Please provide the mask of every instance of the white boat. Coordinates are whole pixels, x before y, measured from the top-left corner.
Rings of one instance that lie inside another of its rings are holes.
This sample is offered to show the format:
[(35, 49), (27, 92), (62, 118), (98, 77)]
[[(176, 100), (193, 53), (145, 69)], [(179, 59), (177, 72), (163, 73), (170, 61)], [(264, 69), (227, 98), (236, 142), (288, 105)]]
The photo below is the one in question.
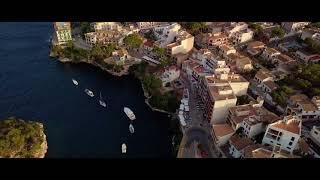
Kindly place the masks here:
[(132, 124), (130, 124), (129, 127), (130, 134), (131, 132), (133, 135), (134, 131), (134, 128)]
[(74, 79), (72, 79), (73, 84), (78, 85), (78, 82)]
[(100, 97), (99, 102), (101, 106), (106, 107), (106, 104), (104, 100), (103, 102), (102, 96), (100, 91)]
[(94, 96), (93, 92), (88, 89), (85, 89), (85, 93), (91, 97), (95, 97)]
[(129, 118), (131, 120), (135, 120), (136, 118), (134, 114), (128, 107), (124, 107), (124, 111)]
[(121, 149), (122, 149), (122, 153), (126, 153), (127, 147), (125, 143), (123, 143)]

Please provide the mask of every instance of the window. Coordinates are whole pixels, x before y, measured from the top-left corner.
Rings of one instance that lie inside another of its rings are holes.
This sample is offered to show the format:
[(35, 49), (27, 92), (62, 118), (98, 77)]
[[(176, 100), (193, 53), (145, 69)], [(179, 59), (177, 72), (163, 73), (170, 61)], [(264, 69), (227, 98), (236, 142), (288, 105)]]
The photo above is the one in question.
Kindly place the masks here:
[(289, 146), (292, 146), (293, 142), (289, 142)]
[(295, 137), (293, 137), (292, 136), (291, 141), (294, 141), (295, 139)]

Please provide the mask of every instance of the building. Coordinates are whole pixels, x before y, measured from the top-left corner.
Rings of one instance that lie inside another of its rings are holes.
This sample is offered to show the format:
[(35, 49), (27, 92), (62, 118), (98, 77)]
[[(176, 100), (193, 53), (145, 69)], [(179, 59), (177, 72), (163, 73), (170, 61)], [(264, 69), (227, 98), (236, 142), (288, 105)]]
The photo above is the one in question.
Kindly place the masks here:
[(310, 132), (310, 136), (313, 142), (315, 142), (319, 147), (320, 145), (320, 127), (314, 126), (313, 126), (312, 130)]
[(238, 32), (244, 31), (244, 30), (248, 29), (248, 24), (244, 22), (240, 22), (236, 23), (232, 22), (234, 23), (231, 23), (231, 25), (225, 28), (224, 29), (226, 33), (229, 36), (227, 37), (232, 37), (232, 35)]
[(165, 69), (165, 70), (161, 76), (160, 78), (162, 82), (164, 88), (167, 84), (170, 83), (175, 80), (179, 78), (180, 74), (180, 71), (178, 67), (174, 65), (172, 65)]
[(262, 52), (265, 47), (265, 44), (262, 42), (258, 41), (255, 41), (248, 43), (247, 48), (247, 52), (252, 56), (258, 55), (258, 54)]
[(281, 54), (281, 53), (273, 48), (266, 47), (263, 51), (261, 55), (262, 58), (263, 56), (263, 58), (272, 62), (273, 62), (276, 57), (277, 56)]
[(320, 97), (318, 96), (314, 96), (311, 101), (306, 95), (302, 94), (296, 94), (298, 95), (293, 95), (289, 98), (285, 112), (288, 115), (292, 115), (297, 116), (303, 121), (316, 120), (320, 118), (320, 106), (319, 101), (320, 103)]
[(215, 34), (208, 33), (206, 37), (205, 38), (205, 43), (210, 47), (217, 47), (221, 45), (226, 44), (228, 43), (228, 39), (226, 35), (223, 33), (213, 33)]
[(269, 94), (270, 93), (280, 87), (277, 85), (277, 84), (270, 80), (266, 81), (265, 81), (261, 83), (262, 86), (261, 87), (262, 91)]
[(265, 69), (260, 69), (256, 74), (254, 78), (255, 81), (259, 84), (266, 81), (273, 81), (273, 76), (271, 72)]
[(236, 96), (245, 95), (247, 91), (249, 84), (243, 77), (237, 74), (222, 74), (216, 75), (206, 76), (200, 79), (199, 92), (201, 99), (205, 105), (204, 112), (205, 110), (204, 117), (212, 124), (223, 123), (228, 113), (228, 109), (235, 106), (237, 100)]
[(301, 120), (296, 116), (285, 116), (284, 119), (268, 125), (267, 129), (262, 141), (263, 144), (272, 145), (270, 146), (276, 147), (282, 150), (288, 151), (292, 153), (294, 149), (298, 148), (297, 147), (297, 144), (300, 138), (301, 134)]
[(305, 39), (310, 38), (316, 41), (320, 42), (320, 28), (307, 28), (309, 29), (305, 29), (302, 31), (301, 38), (303, 40), (307, 40)]
[(303, 60), (306, 63), (315, 63), (320, 61), (320, 55), (315, 53), (313, 53), (305, 49), (301, 49), (295, 52), (295, 53), (299, 59)]
[(157, 39), (157, 40), (155, 43), (155, 45), (161, 48), (166, 48), (168, 44), (170, 44), (174, 42), (176, 37), (179, 35), (179, 30), (180, 32), (181, 26), (177, 23), (165, 23), (157, 26), (153, 27), (153, 31), (155, 36)]
[(151, 52), (153, 49), (154, 45), (154, 41), (153, 41), (149, 39), (148, 39), (143, 43), (143, 47), (146, 51)]
[(121, 31), (123, 29), (122, 25), (118, 22), (95, 22), (93, 26), (94, 26), (94, 28), (95, 32), (100, 31)]
[(156, 26), (162, 24), (159, 22), (137, 22), (137, 25), (139, 29), (147, 29), (152, 28)]
[(240, 158), (244, 153), (244, 149), (249, 146), (254, 144), (249, 138), (245, 138), (245, 137), (242, 138), (237, 135), (233, 135), (230, 139), (229, 142), (230, 146), (229, 151), (229, 155), (230, 153), (232, 157), (236, 158)]
[(217, 124), (212, 126), (212, 130), (211, 134), (215, 143), (217, 146), (221, 146), (227, 143), (231, 137), (234, 133), (235, 132), (230, 125), (226, 124)]
[(71, 23), (69, 22), (55, 22), (54, 24), (55, 34), (53, 43), (56, 45), (62, 45), (68, 43), (68, 42), (72, 41), (71, 27)]
[(105, 62), (107, 62), (111, 60), (117, 64), (124, 64), (124, 62), (130, 58), (130, 57), (127, 50), (123, 48), (121, 48), (121, 49), (113, 51), (112, 54), (112, 56), (111, 57), (106, 59)]
[(231, 34), (230, 38), (234, 45), (235, 44), (239, 44), (247, 42), (251, 40), (252, 40), (254, 33), (253, 31), (249, 29), (245, 29), (245, 30), (238, 31), (234, 33)]
[(310, 22), (284, 22), (281, 24), (284, 29), (287, 33), (294, 32), (296, 32), (303, 29), (306, 25), (310, 24)]
[(222, 44), (224, 45), (219, 46), (219, 52), (225, 59), (227, 56), (227, 55), (236, 53), (236, 49), (232, 46), (226, 44)]
[(179, 31), (178, 35), (174, 38), (174, 42), (170, 44), (168, 44), (166, 48), (167, 48), (167, 54), (171, 56), (179, 54), (186, 54), (190, 52), (193, 48), (194, 42), (194, 36), (185, 31)]
[(118, 44), (120, 44), (120, 41), (123, 36), (120, 32), (116, 31), (96, 31), (98, 32), (94, 32), (86, 33), (85, 35), (85, 39), (86, 43), (90, 45), (94, 45), (98, 43), (104, 45), (111, 43)]
[[(249, 127), (254, 126), (259, 123), (257, 122), (262, 122), (264, 127), (262, 127), (264, 131), (267, 125), (276, 121), (279, 120), (279, 117), (273, 113), (269, 111), (263, 107), (263, 102), (264, 102), (262, 98), (258, 97), (257, 102), (252, 103), (244, 105), (240, 105), (233, 107), (229, 108), (228, 113), (227, 119), (227, 123), (230, 124), (233, 129), (236, 130), (241, 127), (249, 133), (245, 133), (249, 135), (255, 134), (255, 132), (251, 132), (252, 129)], [(254, 123), (250, 123), (250, 116), (252, 120), (256, 119)], [(243, 125), (245, 120), (247, 121), (246, 125)]]
[(260, 144), (252, 144), (254, 145), (250, 145), (244, 148), (243, 153), (241, 157), (242, 158), (254, 158), (253, 155), (253, 151), (262, 147), (264, 147)]
[(253, 69), (252, 62), (252, 60), (248, 57), (243, 57), (236, 60), (236, 67), (237, 71), (241, 72), (250, 71)]
[(252, 115), (254, 116), (250, 116), (244, 119), (243, 120), (241, 125), (240, 125), (243, 129), (243, 131), (244, 135), (248, 138), (252, 138), (261, 133), (265, 131), (266, 125), (267, 124), (270, 122), (278, 120), (274, 117), (276, 119), (268, 119), (270, 121), (265, 121), (266, 119), (265, 117), (262, 117), (258, 115)]

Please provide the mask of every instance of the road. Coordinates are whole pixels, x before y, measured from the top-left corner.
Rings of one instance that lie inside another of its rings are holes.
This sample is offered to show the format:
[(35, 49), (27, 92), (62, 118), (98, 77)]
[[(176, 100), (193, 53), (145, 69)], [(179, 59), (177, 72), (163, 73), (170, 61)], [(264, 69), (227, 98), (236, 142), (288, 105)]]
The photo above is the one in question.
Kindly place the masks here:
[(73, 43), (76, 48), (84, 49), (86, 50), (90, 50), (91, 48), (91, 46), (86, 43), (82, 38), (80, 34), (80, 28), (76, 27), (78, 28), (75, 28), (72, 30), (72, 34), (74, 39)]

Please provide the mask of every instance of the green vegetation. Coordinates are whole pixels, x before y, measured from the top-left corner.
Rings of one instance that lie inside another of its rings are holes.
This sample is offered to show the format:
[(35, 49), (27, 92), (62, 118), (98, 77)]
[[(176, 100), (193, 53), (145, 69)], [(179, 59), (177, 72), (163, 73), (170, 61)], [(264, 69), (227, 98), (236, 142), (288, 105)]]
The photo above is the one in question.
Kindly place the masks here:
[(72, 42), (71, 42), (67, 44), (66, 47), (63, 48), (59, 46), (53, 46), (52, 49), (53, 54), (57, 57), (63, 58), (67, 58), (71, 59), (75, 61), (79, 61), (79, 60), (88, 58), (89, 51), (87, 50), (76, 48), (73, 46)]
[(94, 46), (93, 46), (90, 52), (90, 55), (91, 59), (97, 60), (98, 61), (102, 61), (102, 60), (111, 56), (113, 51), (116, 49), (116, 45), (115, 44), (111, 44), (105, 45), (98, 44)]
[(191, 34), (195, 35), (200, 33), (204, 33), (207, 32), (207, 26), (205, 22), (183, 22), (181, 23), (180, 23), (182, 27), (186, 28)]
[(274, 63), (269, 60), (265, 59), (264, 59), (260, 56), (256, 58), (258, 61), (258, 63), (269, 70), (271, 70), (277, 66), (277, 63)]
[(241, 95), (243, 96), (238, 96), (237, 99), (237, 105), (241, 105), (248, 104), (250, 103), (250, 99), (248, 95)]
[(0, 121), (0, 157), (34, 157), (37, 152), (41, 149), (41, 145), (45, 140), (43, 136), (43, 130), (41, 126), (37, 123), (33, 122), (28, 122), (18, 119), (12, 117), (7, 119)]
[(316, 41), (311, 38), (307, 38), (306, 37), (305, 42), (310, 48), (310, 49), (316, 53), (320, 53), (320, 43)]
[(274, 37), (283, 38), (285, 34), (285, 32), (281, 27), (277, 27), (273, 29), (271, 33), (271, 37), (273, 38)]
[(162, 81), (154, 75), (146, 75), (142, 78), (142, 82), (144, 86), (146, 91), (150, 94), (156, 94), (158, 90), (162, 87)]
[(171, 91), (163, 94), (161, 94), (158, 92), (154, 93), (151, 98), (150, 101), (150, 105), (152, 105), (154, 107), (165, 110), (165, 111), (174, 112), (176, 111), (179, 106), (179, 102), (176, 96), (173, 91)]
[(80, 25), (81, 35), (83, 39), (85, 34), (90, 32), (94, 32), (94, 30), (92, 26), (91, 27), (90, 22), (80, 22)]
[(278, 104), (283, 107), (285, 107), (287, 103), (287, 99), (290, 98), (288, 97), (294, 93), (294, 90), (291, 88), (287, 86), (284, 85), (279, 88), (275, 90), (271, 93), (271, 96), (273, 100), (274, 101)]
[(262, 26), (256, 23), (249, 22), (248, 25), (249, 28), (253, 30), (257, 33), (262, 33), (263, 29)]
[(141, 78), (145, 75), (147, 66), (148, 66), (148, 63), (144, 61), (138, 64), (135, 64), (131, 66), (130, 65), (129, 71), (130, 73), (136, 75), (134, 76), (140, 79), (143, 79)]
[(159, 60), (160, 62), (160, 67), (164, 68), (165, 67), (170, 65), (174, 62), (167, 56), (166, 51), (166, 49), (158, 47), (154, 47), (153, 50), (153, 51)]
[(131, 49), (135, 48), (139, 48), (143, 41), (141, 37), (140, 38), (139, 34), (135, 33), (133, 34), (131, 34), (125, 37), (123, 41), (127, 47)]
[(256, 74), (260, 68), (259, 68), (255, 66), (253, 66), (253, 69), (249, 71), (245, 71), (240, 73), (245, 79), (249, 80), (253, 79)]
[(282, 80), (278, 82), (280, 85), (284, 85), (292, 87), (297, 90), (299, 90), (310, 98), (314, 96), (319, 96), (320, 94), (320, 64), (305, 64), (303, 65), (299, 65), (293, 69), (292, 73), (288, 76)]

